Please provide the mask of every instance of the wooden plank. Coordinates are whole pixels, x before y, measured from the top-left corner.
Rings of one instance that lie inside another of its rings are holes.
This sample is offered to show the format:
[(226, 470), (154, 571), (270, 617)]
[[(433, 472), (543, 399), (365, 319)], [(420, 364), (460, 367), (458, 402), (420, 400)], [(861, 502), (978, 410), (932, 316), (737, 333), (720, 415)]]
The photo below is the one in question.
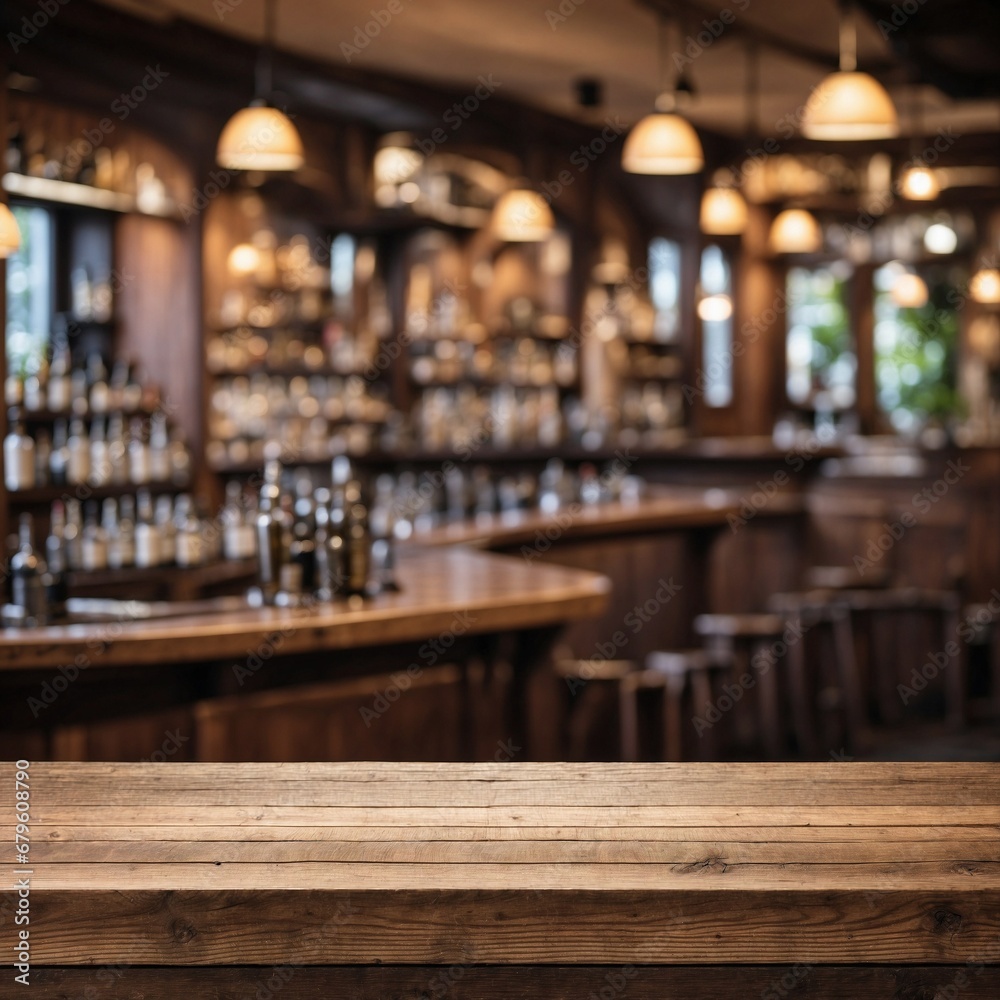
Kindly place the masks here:
[(959, 965), (850, 967), (809, 964), (806, 960), (787, 965), (604, 966), (600, 965), (509, 966), (476, 966), (465, 961), (447, 965), (310, 967), (294, 964), (294, 957), (273, 967), (248, 966), (225, 968), (140, 968), (128, 967), (36, 969), (31, 984), (46, 996), (84, 997), (89, 986), (101, 1000), (133, 1000), (137, 997), (173, 996), (211, 997), (215, 1000), (244, 1000), (248, 997), (280, 996), (284, 1000), (324, 1000), (341, 995), (356, 1000), (393, 1000), (442, 996), (455, 1000), (522, 1000), (539, 996), (551, 1000), (575, 1000), (595, 996), (626, 996), (631, 1000), (718, 1000), (730, 997), (760, 997), (771, 1000), (788, 996), (806, 996), (814, 1000), (888, 1000), (894, 998), (950, 997), (949, 988), (964, 1000), (995, 1000), (1000, 994), (1000, 967), (985, 965), (982, 959), (973, 956)]
[(166, 814), (164, 805), (127, 805), (108, 809), (98, 806), (39, 804), (31, 809), (35, 826), (106, 823), (110, 826), (154, 825), (157, 820), (208, 826), (249, 824), (280, 825), (379, 826), (554, 826), (558, 824), (596, 826), (609, 821), (616, 826), (688, 826), (703, 824), (722, 828), (774, 824), (791, 827), (815, 825), (832, 826), (995, 825), (1000, 824), (1000, 806), (738, 806), (631, 806), (608, 809), (597, 806), (523, 806), (466, 807), (262, 806), (194, 805), (176, 804)]
[(911, 862), (1000, 862), (1000, 837), (980, 841), (942, 840), (902, 842), (883, 840), (844, 842), (818, 840), (801, 843), (698, 841), (621, 841), (597, 839), (562, 842), (553, 840), (521, 840), (468, 842), (443, 840), (362, 841), (326, 840), (260, 841), (233, 840), (222, 841), (158, 839), (156, 829), (150, 829), (148, 838), (134, 841), (116, 840), (54, 842), (45, 840), (31, 844), (31, 856), (35, 865), (93, 861), (138, 863), (159, 862), (286, 862), (290, 861), (412, 864), (473, 862), (484, 864), (544, 864), (581, 862), (607, 864), (698, 864), (710, 859), (716, 865), (752, 864), (837, 863), (861, 864)]
[(558, 964), (581, 963), (721, 964), (815, 962), (838, 963), (961, 963), (995, 948), (1000, 932), (1000, 894), (993, 892), (946, 893), (939, 890), (895, 892), (821, 891), (591, 891), (515, 892), (504, 890), (469, 893), (451, 890), (342, 892), (261, 890), (250, 892), (203, 889), (182, 891), (42, 890), (32, 892), (32, 951), (37, 965), (68, 965), (125, 962), (137, 965), (281, 964), (293, 958), (303, 964), (450, 963), (467, 961), (471, 953), (477, 962)]

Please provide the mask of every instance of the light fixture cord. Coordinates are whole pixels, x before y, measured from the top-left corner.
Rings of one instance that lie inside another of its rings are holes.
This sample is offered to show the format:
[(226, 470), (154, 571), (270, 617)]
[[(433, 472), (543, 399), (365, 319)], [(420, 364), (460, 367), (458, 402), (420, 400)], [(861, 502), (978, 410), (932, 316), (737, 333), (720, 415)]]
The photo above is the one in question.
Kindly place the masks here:
[(671, 22), (661, 14), (658, 20), (658, 92), (655, 102), (655, 109), (662, 113), (668, 113), (674, 111), (676, 104), (676, 89), (673, 75), (668, 67), (668, 56), (670, 48), (670, 34)]
[(851, 5), (845, 2), (842, 6), (839, 33), (839, 67), (842, 72), (854, 72), (857, 67), (857, 35), (853, 9)]
[(255, 96), (259, 99), (268, 100), (273, 90), (273, 77), (272, 50), (275, 34), (275, 13), (274, 0), (264, 0), (264, 35), (262, 44), (258, 52), (255, 77)]

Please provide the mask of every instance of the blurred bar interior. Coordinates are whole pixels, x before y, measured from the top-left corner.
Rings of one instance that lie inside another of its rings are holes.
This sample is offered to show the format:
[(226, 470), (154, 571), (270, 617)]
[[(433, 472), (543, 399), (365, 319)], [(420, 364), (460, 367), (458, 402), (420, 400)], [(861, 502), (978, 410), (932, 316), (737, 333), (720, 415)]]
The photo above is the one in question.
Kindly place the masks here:
[(37, 760), (477, 760), (1000, 759), (1000, 9), (990, 0), (779, 3), (775, 0), (493, 0), (478, 2), (231, 0), (5, 0), (0, 111), (5, 133), (0, 234), (4, 411), (0, 535), (8, 544), (0, 657), (0, 751)]

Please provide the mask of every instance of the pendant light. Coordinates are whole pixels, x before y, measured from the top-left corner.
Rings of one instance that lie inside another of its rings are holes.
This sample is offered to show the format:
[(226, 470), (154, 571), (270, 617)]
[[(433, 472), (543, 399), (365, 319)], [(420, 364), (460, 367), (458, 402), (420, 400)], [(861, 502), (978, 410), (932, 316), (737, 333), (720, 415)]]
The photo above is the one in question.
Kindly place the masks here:
[(780, 213), (773, 222), (769, 234), (769, 245), (772, 252), (778, 254), (804, 254), (818, 252), (822, 247), (822, 233), (818, 223), (812, 214), (802, 209), (788, 209)]
[(18, 224), (14, 215), (9, 206), (0, 201), (0, 259), (9, 257), (19, 249), (21, 244), (21, 236)]
[(980, 268), (973, 276), (970, 281), (969, 291), (972, 299), (981, 304), (995, 305), (1000, 304), (1000, 270), (993, 268)]
[(520, 186), (507, 191), (497, 201), (494, 207), (491, 222), (492, 230), (498, 239), (508, 242), (539, 242), (547, 239), (555, 227), (554, 217), (548, 204), (539, 193), (525, 186)]
[[(717, 171), (713, 178), (713, 185), (703, 192), (700, 208), (700, 230), (707, 235), (738, 235), (743, 233), (748, 223), (748, 208), (745, 198), (735, 185), (736, 179), (733, 170)], [(746, 126), (748, 145), (756, 138), (757, 131), (758, 63), (756, 46), (752, 45), (747, 49)]]
[[(622, 167), (626, 172), (651, 175), (682, 175), (698, 173), (704, 167), (704, 154), (696, 131), (688, 121), (676, 113), (677, 99), (676, 87), (662, 92), (655, 101), (655, 111), (639, 121), (628, 135), (622, 150)], [(659, 54), (661, 83), (664, 75), (665, 22), (660, 20), (660, 50)]]
[(298, 132), (288, 117), (279, 110), (268, 105), (267, 96), (272, 92), (272, 47), (274, 39), (274, 0), (264, 0), (265, 21), (264, 40), (259, 50), (255, 75), (255, 98), (247, 108), (242, 109), (232, 116), (223, 129), (218, 142), (216, 159), (219, 166), (232, 170), (294, 171), (304, 163), (303, 147)]
[(906, 200), (929, 201), (937, 198), (941, 189), (936, 173), (921, 161), (918, 147), (923, 130), (919, 95), (914, 81), (912, 117), (912, 136), (910, 145), (911, 159), (911, 166), (904, 171), (900, 179), (900, 193)]
[(900, 308), (920, 308), (927, 304), (929, 295), (926, 283), (920, 276), (911, 271), (903, 271), (894, 279), (890, 291), (890, 296), (894, 304)]
[(840, 18), (839, 71), (828, 75), (811, 94), (805, 106), (802, 122), (802, 133), (806, 138), (829, 141), (878, 139), (889, 138), (898, 134), (898, 119), (892, 100), (880, 83), (868, 74), (857, 71), (857, 38), (853, 15), (846, 4)]

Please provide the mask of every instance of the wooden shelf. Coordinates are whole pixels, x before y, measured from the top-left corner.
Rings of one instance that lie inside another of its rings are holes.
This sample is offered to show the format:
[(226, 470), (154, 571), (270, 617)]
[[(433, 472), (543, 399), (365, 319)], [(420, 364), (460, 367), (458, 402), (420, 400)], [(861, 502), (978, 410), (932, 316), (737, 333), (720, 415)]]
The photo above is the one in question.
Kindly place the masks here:
[(179, 214), (172, 208), (159, 213), (140, 209), (135, 196), (77, 183), (16, 173), (5, 173), (2, 179), (2, 186), (9, 194), (41, 202), (107, 211), (120, 214), (128, 214), (181, 221)]
[(192, 487), (190, 483), (179, 484), (172, 481), (137, 484), (131, 483), (96, 486), (88, 484), (65, 485), (61, 486), (52, 485), (37, 487), (27, 490), (7, 491), (8, 504), (13, 508), (48, 505), (57, 499), (78, 499), (82, 502), (135, 494), (141, 490), (148, 490), (151, 494), (178, 493), (188, 492)]

